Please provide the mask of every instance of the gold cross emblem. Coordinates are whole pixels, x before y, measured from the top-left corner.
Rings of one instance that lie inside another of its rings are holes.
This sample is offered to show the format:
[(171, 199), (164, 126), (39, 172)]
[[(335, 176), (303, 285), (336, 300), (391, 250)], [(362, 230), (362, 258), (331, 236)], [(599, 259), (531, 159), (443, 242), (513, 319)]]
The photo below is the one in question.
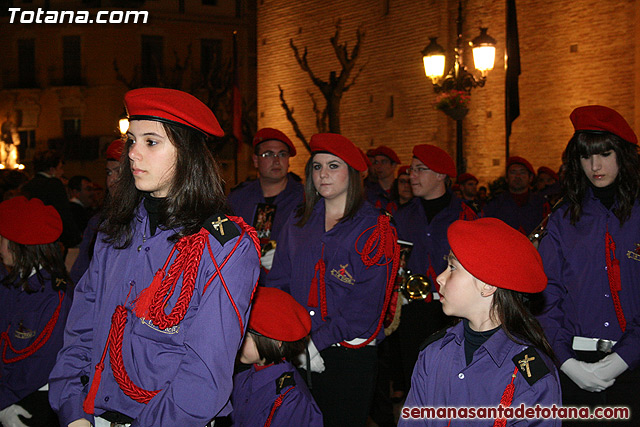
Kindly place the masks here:
[(531, 376), (530, 367), (529, 362), (535, 360), (535, 357), (529, 357), (526, 353), (524, 359), (518, 361), (519, 365), (522, 370), (526, 369), (527, 377), (530, 378)]
[(282, 375), (279, 379), (279, 388), (282, 389), (285, 381), (286, 379), (291, 378), (291, 375), (287, 373), (287, 374)]
[(224, 230), (222, 226), (222, 223), (228, 221), (228, 219), (227, 218), (223, 219), (222, 220), (219, 216), (217, 220), (218, 221), (214, 221), (211, 223), (214, 228), (216, 231), (220, 231), (221, 235), (225, 236), (224, 235)]

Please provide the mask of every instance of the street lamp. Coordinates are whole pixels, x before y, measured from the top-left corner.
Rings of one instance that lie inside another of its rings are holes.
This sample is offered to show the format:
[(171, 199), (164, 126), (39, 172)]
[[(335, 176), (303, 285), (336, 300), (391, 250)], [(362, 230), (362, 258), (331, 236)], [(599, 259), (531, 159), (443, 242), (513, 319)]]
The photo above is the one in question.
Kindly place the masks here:
[(434, 92), (439, 93), (450, 94), (449, 101), (437, 107), (456, 121), (456, 162), (458, 173), (466, 172), (463, 157), (463, 132), (462, 121), (468, 110), (466, 106), (471, 90), (476, 87), (483, 87), (488, 73), (494, 67), (496, 40), (487, 34), (487, 28), (480, 28), (480, 35), (472, 40), (469, 44), (472, 48), (475, 68), (481, 73), (479, 77), (468, 71), (462, 60), (463, 51), (462, 30), (462, 4), (460, 0), (458, 7), (456, 46), (454, 50), (454, 62), (445, 77), (445, 51), (437, 42), (437, 37), (431, 37), (430, 42), (422, 52), (425, 75), (432, 80)]

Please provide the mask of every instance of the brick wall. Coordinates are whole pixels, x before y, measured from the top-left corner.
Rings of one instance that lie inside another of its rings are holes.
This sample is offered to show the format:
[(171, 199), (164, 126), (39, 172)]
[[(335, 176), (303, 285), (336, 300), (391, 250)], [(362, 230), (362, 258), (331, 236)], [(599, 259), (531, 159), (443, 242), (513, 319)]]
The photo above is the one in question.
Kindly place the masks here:
[[(308, 60), (317, 77), (327, 80), (330, 70), (340, 70), (328, 39), (334, 34), (336, 18), (342, 19), (342, 39), (354, 45), (356, 28), (361, 26), (366, 32), (360, 64), (366, 64), (357, 82), (344, 96), (342, 102), (342, 133), (362, 148), (386, 144), (395, 148), (404, 164), (410, 162), (412, 146), (421, 143), (431, 143), (446, 149), (455, 159), (455, 122), (432, 107), (436, 96), (423, 70), (420, 51), (428, 44), (428, 37), (439, 36), (438, 41), (450, 54), (453, 50), (458, 2), (453, 0), (310, 0), (306, 1), (258, 0), (258, 125), (280, 128), (292, 137), (294, 133), (280, 105), (278, 85), (284, 87), (287, 103), (295, 108), (295, 116), (307, 138), (315, 131), (315, 119), (307, 91), (311, 90), (321, 102), (322, 96), (296, 62), (289, 45), (291, 37), (299, 48), (309, 47)], [(599, 103), (617, 109), (633, 126), (639, 111), (635, 108), (636, 78), (635, 63), (638, 34), (635, 16), (639, 7), (635, 0), (578, 0), (570, 1), (517, 1), (522, 71), (520, 78), (520, 117), (513, 123), (510, 154), (525, 156), (536, 167), (544, 165), (557, 169), (560, 165), (560, 155), (572, 133), (568, 115), (576, 106)], [(495, 67), (489, 74), (485, 87), (473, 89), (469, 113), (464, 121), (464, 149), (468, 170), (485, 183), (504, 173), (505, 141), (504, 106), (504, 63), (506, 2), (467, 0), (463, 2), (464, 38), (470, 40), (479, 34), (478, 27), (484, 25), (498, 42)], [(301, 175), (308, 155), (297, 140), (301, 154), (292, 160), (292, 169)], [(393, 115), (390, 108), (391, 97), (393, 101)]]

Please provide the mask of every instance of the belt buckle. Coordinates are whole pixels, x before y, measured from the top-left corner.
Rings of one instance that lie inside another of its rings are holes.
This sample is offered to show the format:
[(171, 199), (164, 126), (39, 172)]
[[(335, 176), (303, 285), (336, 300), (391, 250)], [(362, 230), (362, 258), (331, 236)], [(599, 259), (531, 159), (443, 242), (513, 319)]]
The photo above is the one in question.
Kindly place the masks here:
[(603, 339), (598, 339), (596, 345), (596, 350), (602, 352), (607, 353), (611, 353), (612, 351), (613, 343), (611, 340)]

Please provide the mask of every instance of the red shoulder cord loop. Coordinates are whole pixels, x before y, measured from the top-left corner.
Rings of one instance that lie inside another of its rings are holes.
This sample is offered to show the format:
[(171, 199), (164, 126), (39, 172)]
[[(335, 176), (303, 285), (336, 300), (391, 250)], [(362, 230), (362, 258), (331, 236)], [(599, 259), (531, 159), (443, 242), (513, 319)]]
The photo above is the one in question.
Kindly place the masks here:
[[(20, 361), (29, 357), (38, 351), (49, 339), (51, 335), (59, 317), (61, 306), (64, 296), (64, 292), (58, 291), (59, 303), (51, 317), (41, 332), (30, 345), (20, 350), (16, 349), (12, 344), (8, 333), (9, 329), (0, 335), (0, 344), (2, 347), (2, 360), (4, 364), (14, 363)], [(17, 356), (10, 358), (6, 358), (7, 346)]]
[[(367, 268), (374, 265), (383, 266), (387, 267), (385, 294), (383, 306), (376, 329), (372, 335), (362, 343), (355, 345), (350, 344), (344, 341), (339, 344), (342, 346), (353, 349), (361, 348), (373, 341), (380, 331), (383, 325), (386, 312), (387, 312), (393, 291), (398, 268), (400, 251), (397, 242), (397, 233), (394, 227), (390, 226), (390, 217), (386, 215), (380, 215), (374, 230), (367, 240), (362, 251), (358, 251), (358, 241), (371, 227), (363, 231), (356, 240), (355, 245), (356, 252), (360, 255), (363, 262)], [(376, 251), (372, 258), (370, 255), (375, 249)], [(389, 271), (389, 264), (391, 264), (391, 271)]]
[(616, 258), (615, 253), (616, 247), (615, 242), (609, 233), (607, 228), (605, 237), (606, 255), (606, 262), (609, 285), (614, 306), (619, 325), (622, 331), (625, 332), (626, 326), (626, 321), (620, 301), (619, 294), (618, 294), (621, 290), (620, 261)]
[(274, 402), (270, 413), (264, 425), (264, 427), (268, 427), (271, 425), (272, 419), (274, 415), (276, 410), (280, 407), (284, 399), (284, 396), (296, 387), (294, 385), (287, 390), (283, 393), (278, 396)]
[[(504, 408), (511, 406), (513, 399), (515, 389), (513, 384), (515, 379), (518, 372), (518, 367), (516, 366), (512, 375), (511, 381), (505, 389), (501, 398), (500, 405)], [(496, 419), (493, 426), (496, 427), (506, 427), (506, 418), (499, 418), (501, 419)]]

